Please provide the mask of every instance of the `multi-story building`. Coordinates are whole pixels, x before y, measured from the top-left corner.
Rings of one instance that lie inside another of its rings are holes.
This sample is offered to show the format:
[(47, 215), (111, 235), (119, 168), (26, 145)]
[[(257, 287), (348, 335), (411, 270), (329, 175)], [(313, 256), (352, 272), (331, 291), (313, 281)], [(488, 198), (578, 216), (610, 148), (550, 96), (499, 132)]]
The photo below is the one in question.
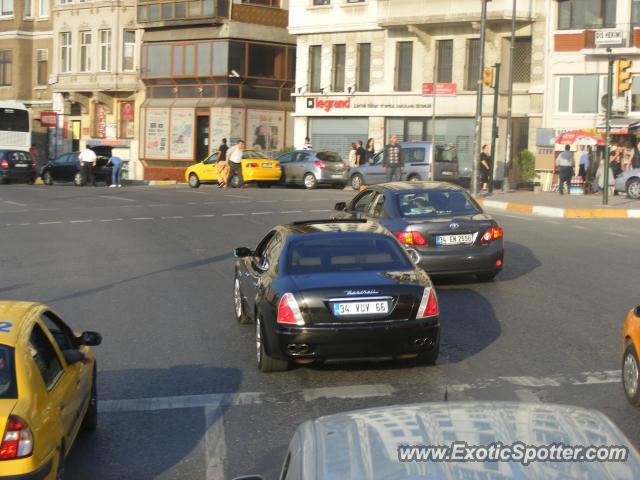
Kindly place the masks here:
[(612, 123), (613, 143), (630, 143), (637, 130), (640, 120), (640, 2), (635, 0), (564, 0), (550, 2), (548, 17), (548, 35), (550, 39), (546, 53), (545, 113), (544, 126), (550, 129), (545, 138), (552, 139), (564, 131), (581, 129), (591, 133), (603, 133), (606, 104), (608, 57), (607, 47), (611, 48), (615, 57), (629, 59), (634, 63), (629, 71), (634, 72), (632, 89), (620, 96), (614, 94)]
[(143, 172), (137, 158), (138, 148), (137, 112), (144, 94), (138, 83), (139, 47), (141, 35), (136, 22), (136, 3), (132, 0), (58, 0), (52, 8), (54, 37), (54, 72), (53, 85), (55, 110), (59, 115), (59, 135), (56, 144), (58, 152), (81, 149), (85, 144), (93, 146), (104, 145), (115, 147), (125, 163), (125, 178), (140, 178)]
[[(477, 0), (291, 0), (289, 31), (297, 36), (298, 57), (295, 95), (295, 145), (301, 146), (305, 136), (309, 136), (314, 147), (333, 149), (346, 156), (351, 141), (373, 139), (379, 149), (395, 133), (402, 140), (430, 140), (433, 132), (432, 116), (435, 108), (435, 141), (457, 144), (463, 175), (470, 175), (473, 155), (476, 98), (480, 57), (479, 26), (481, 2)], [(512, 154), (535, 144), (535, 130), (541, 126), (544, 88), (545, 0), (518, 0), (516, 13), (517, 25), (514, 53), (513, 141)], [(495, 0), (488, 3), (485, 65), (502, 64), (499, 104), (500, 131), (505, 132), (507, 79), (512, 11), (512, 0)], [(493, 89), (484, 88), (482, 143), (490, 143)], [(423, 96), (423, 84), (433, 82), (456, 85), (456, 95), (436, 96)], [(502, 178), (504, 157), (504, 136), (500, 134), (495, 177)]]
[(40, 123), (40, 112), (52, 110), (51, 89), (48, 83), (51, 69), (50, 64), (52, 45), (52, 21), (50, 11), (51, 7), (50, 0), (26, 0), (22, 1), (0, 0), (0, 100), (16, 100), (25, 104), (30, 110), (32, 125), (32, 141), (38, 149), (40, 160), (44, 161), (48, 154), (48, 144), (47, 127)]
[(202, 159), (217, 148), (222, 138), (228, 138), (231, 145), (239, 139), (246, 139), (247, 147), (272, 153), (292, 143), (292, 123), (289, 115), (293, 108), (291, 97), (294, 81), (295, 59), (295, 39), (287, 33), (288, 0), (198, 0), (186, 2), (172, 0), (161, 3), (155, 0), (138, 0), (138, 21), (144, 29), (142, 52), (141, 75), (146, 91), (146, 99), (141, 109), (141, 134), (140, 156), (144, 164), (145, 179), (183, 179), (183, 171), (191, 162)]

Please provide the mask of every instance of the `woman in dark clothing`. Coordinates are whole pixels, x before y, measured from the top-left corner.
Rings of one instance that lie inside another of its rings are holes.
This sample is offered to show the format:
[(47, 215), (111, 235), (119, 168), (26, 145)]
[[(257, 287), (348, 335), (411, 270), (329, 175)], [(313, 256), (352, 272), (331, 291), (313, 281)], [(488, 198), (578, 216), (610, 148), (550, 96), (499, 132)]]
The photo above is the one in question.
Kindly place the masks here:
[(479, 170), (480, 177), (482, 185), (482, 190), (487, 192), (490, 175), (490, 161), (489, 148), (486, 144), (482, 146), (482, 150), (480, 155)]
[(373, 138), (369, 138), (367, 142), (366, 151), (366, 159), (367, 163), (371, 162), (371, 161), (375, 154), (375, 147), (374, 140)]

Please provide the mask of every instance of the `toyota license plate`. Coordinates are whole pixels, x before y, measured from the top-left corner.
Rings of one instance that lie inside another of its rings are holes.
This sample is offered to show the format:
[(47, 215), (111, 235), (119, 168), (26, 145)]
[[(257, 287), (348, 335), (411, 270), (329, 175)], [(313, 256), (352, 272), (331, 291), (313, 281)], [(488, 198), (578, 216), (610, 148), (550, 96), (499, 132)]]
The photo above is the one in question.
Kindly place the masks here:
[(262, 163), (262, 168), (271, 168), (274, 166), (270, 163), (264, 163), (263, 165)]
[(388, 313), (388, 301), (371, 301), (369, 302), (360, 302), (336, 303), (333, 305), (334, 315), (338, 316), (353, 315), (360, 315), (383, 314)]
[(473, 241), (473, 234), (459, 234), (457, 235), (440, 235), (436, 236), (436, 245), (450, 245), (471, 244)]
[(15, 167), (21, 168), (25, 168), (28, 167), (28, 164), (15, 164)]

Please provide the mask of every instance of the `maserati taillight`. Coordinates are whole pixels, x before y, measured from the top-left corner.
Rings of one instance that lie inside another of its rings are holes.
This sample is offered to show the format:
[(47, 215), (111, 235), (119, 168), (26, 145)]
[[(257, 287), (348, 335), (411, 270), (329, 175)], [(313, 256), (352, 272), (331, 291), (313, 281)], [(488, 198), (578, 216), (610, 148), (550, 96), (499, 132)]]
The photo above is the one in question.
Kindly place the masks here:
[(305, 323), (298, 305), (297, 301), (292, 293), (285, 293), (281, 298), (279, 303), (277, 315), (277, 323), (289, 325), (303, 325)]
[(435, 294), (435, 290), (431, 287), (425, 287), (423, 294), (416, 318), (426, 318), (435, 316), (439, 315), (439, 308), (437, 299)]

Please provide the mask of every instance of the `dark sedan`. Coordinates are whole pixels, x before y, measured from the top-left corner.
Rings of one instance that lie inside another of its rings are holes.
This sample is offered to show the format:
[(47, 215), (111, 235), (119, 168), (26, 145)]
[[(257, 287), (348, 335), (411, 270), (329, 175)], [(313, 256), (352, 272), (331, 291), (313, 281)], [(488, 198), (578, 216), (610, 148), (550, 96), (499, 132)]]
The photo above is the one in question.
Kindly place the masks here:
[(245, 247), (235, 249), (234, 301), (237, 320), (243, 324), (254, 322), (258, 367), (263, 372), (285, 370), (291, 362), (302, 363), (331, 360), (395, 358), (402, 359), (417, 358), (424, 364), (435, 364), (438, 355), (440, 331), (439, 308), (435, 291), (427, 274), (413, 264), (404, 248), (385, 228), (376, 223), (363, 220), (319, 220), (274, 227), (253, 251)]
[(35, 163), (30, 156), (28, 152), (17, 150), (0, 150), (0, 183), (7, 183), (17, 181), (26, 182), (31, 184), (35, 182), (36, 176), (36, 167)]
[[(79, 187), (83, 185), (83, 177), (80, 169), (79, 156), (79, 152), (72, 152), (63, 154), (44, 165), (41, 172), (41, 176), (45, 185), (51, 185), (55, 182), (72, 182)], [(108, 157), (98, 154), (95, 168), (94, 169), (95, 182), (105, 182), (108, 186), (111, 182), (112, 167), (107, 166)]]
[(377, 221), (393, 232), (399, 241), (411, 248), (419, 265), (431, 275), (442, 274), (475, 274), (480, 281), (490, 281), (502, 270), (504, 256), (503, 230), (474, 200), (463, 188), (444, 182), (398, 182), (374, 186), (361, 192), (349, 203), (340, 202), (335, 206), (337, 218), (367, 218)]

